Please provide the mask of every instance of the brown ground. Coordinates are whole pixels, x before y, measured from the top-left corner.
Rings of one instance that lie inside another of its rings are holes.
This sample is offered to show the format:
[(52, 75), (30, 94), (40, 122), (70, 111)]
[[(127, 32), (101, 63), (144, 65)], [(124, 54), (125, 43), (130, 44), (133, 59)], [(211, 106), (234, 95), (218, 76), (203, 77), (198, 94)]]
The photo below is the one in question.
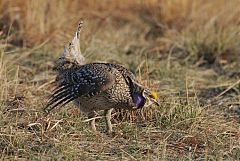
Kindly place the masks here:
[[(61, 1), (55, 0), (49, 1), (15, 1), (1, 0), (0, 5), (0, 85), (1, 89), (0, 98), (0, 152), (1, 159), (22, 160), (117, 160), (221, 160), (240, 160), (240, 74), (239, 70), (240, 54), (240, 30), (239, 25), (240, 5), (239, 1), (216, 0), (210, 1), (175, 0), (123, 1), (111, 1), (107, 0), (99, 1)], [(161, 108), (156, 107), (146, 108), (135, 112), (116, 111), (113, 119), (115, 135), (107, 135), (104, 130), (105, 126), (103, 119), (97, 121), (99, 133), (92, 133), (85, 122), (86, 116), (71, 104), (54, 110), (50, 115), (45, 116), (42, 110), (53, 87), (51, 83), (54, 79), (55, 75), (52, 69), (53, 63), (62, 51), (65, 45), (72, 37), (80, 18), (84, 18), (85, 22), (82, 34), (81, 47), (87, 62), (100, 61), (117, 62), (122, 64), (134, 72), (139, 80), (158, 92)]]

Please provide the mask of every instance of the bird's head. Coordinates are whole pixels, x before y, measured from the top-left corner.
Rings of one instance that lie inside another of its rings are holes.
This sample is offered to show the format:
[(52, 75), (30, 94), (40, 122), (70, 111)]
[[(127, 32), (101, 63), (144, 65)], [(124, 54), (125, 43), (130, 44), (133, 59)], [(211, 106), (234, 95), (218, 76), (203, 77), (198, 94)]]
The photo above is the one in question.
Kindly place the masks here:
[(160, 106), (159, 102), (158, 101), (158, 97), (156, 92), (154, 91), (152, 91), (140, 84), (131, 78), (129, 77), (127, 77), (126, 81), (129, 85), (130, 86), (130, 90), (133, 102), (135, 107), (134, 109), (138, 109), (143, 107), (146, 106), (148, 107), (154, 104), (158, 106)]
[(132, 95), (133, 101), (137, 109), (141, 108), (145, 106), (149, 107), (150, 106), (153, 104), (158, 105), (156, 106), (160, 106), (159, 102), (158, 101), (158, 97), (156, 92), (155, 91), (151, 91), (147, 89), (143, 89), (141, 93), (133, 93)]

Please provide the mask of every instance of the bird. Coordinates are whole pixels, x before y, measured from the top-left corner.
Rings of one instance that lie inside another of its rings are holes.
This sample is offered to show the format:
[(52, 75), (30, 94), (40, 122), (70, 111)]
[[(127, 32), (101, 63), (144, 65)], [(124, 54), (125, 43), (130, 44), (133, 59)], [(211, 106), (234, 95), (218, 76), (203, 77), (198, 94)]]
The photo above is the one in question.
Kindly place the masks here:
[(105, 63), (89, 63), (91, 64), (80, 65), (82, 66), (75, 65), (60, 72), (56, 78), (57, 86), (54, 90), (44, 110), (48, 113), (50, 111), (54, 108), (60, 105), (64, 105), (69, 103), (69, 102), (73, 101), (76, 106), (80, 108), (81, 111), (88, 114), (88, 118), (93, 120), (90, 121), (90, 125), (93, 131), (96, 131), (95, 121), (94, 117), (95, 117), (97, 111), (104, 110), (105, 119), (106, 119), (107, 130), (108, 134), (112, 132), (111, 113), (113, 109), (121, 109), (132, 110), (136, 109), (143, 108), (147, 101), (152, 102), (159, 106), (156, 93), (150, 90), (137, 82), (135, 77), (133, 73), (121, 65), (117, 64)]
[[(101, 62), (96, 62), (85, 64), (80, 64), (76, 61), (73, 61), (64, 57), (60, 57), (56, 64), (54, 68), (58, 73), (55, 80), (56, 86), (51, 95), (44, 109), (45, 112), (48, 113), (53, 109), (58, 106), (63, 106), (71, 102), (73, 102), (75, 106), (79, 107), (80, 111), (87, 114), (91, 129), (96, 132), (96, 127), (95, 122), (96, 112), (100, 111), (104, 111), (105, 120), (107, 128), (107, 133), (112, 133), (111, 114), (113, 109), (120, 109), (133, 110), (142, 108), (148, 104), (155, 104), (159, 107), (159, 104), (156, 92), (150, 90), (146, 87), (140, 84), (133, 73), (122, 65), (118, 64), (109, 63)], [(73, 45), (70, 42), (69, 46)]]

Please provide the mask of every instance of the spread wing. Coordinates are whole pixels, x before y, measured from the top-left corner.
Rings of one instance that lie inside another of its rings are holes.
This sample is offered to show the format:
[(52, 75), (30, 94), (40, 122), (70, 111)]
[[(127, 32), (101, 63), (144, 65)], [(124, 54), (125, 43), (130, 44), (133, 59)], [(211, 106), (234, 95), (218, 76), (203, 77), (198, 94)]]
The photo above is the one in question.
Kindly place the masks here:
[(115, 82), (115, 76), (114, 72), (112, 72), (111, 68), (107, 68), (106, 66), (100, 65), (86, 65), (82, 66), (78, 67), (80, 68), (75, 68), (66, 70), (63, 74), (59, 74), (57, 82), (59, 84), (54, 90), (45, 108), (44, 109), (45, 112), (48, 112), (54, 108), (59, 105), (64, 105), (81, 96), (83, 96), (90, 97), (98, 94), (110, 88)]

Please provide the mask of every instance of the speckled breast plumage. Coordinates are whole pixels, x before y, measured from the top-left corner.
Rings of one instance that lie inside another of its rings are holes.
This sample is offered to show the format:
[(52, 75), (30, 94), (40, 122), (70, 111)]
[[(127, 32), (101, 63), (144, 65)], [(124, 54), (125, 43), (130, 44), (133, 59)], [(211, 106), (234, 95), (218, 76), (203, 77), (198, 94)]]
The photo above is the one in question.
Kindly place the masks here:
[(74, 99), (74, 104), (78, 106), (82, 112), (89, 112), (94, 111), (105, 110), (113, 108), (126, 108), (124, 109), (132, 108), (134, 105), (130, 92), (129, 86), (127, 85), (126, 81), (123, 76), (119, 71), (114, 69), (112, 72), (116, 76), (114, 81), (115, 83), (108, 89), (102, 92), (101, 92), (97, 95), (80, 96), (80, 97), (75, 100)]
[(57, 80), (58, 85), (53, 95), (48, 104), (49, 108), (53, 108), (60, 104), (66, 104), (72, 100), (80, 108), (82, 112), (89, 112), (93, 111), (104, 110), (114, 108), (121, 108), (130, 109), (134, 107), (134, 103), (131, 94), (133, 91), (130, 80), (135, 79), (133, 74), (125, 68), (120, 65), (113, 64), (107, 63), (93, 63), (85, 65), (73, 67), (61, 70), (58, 75)]

